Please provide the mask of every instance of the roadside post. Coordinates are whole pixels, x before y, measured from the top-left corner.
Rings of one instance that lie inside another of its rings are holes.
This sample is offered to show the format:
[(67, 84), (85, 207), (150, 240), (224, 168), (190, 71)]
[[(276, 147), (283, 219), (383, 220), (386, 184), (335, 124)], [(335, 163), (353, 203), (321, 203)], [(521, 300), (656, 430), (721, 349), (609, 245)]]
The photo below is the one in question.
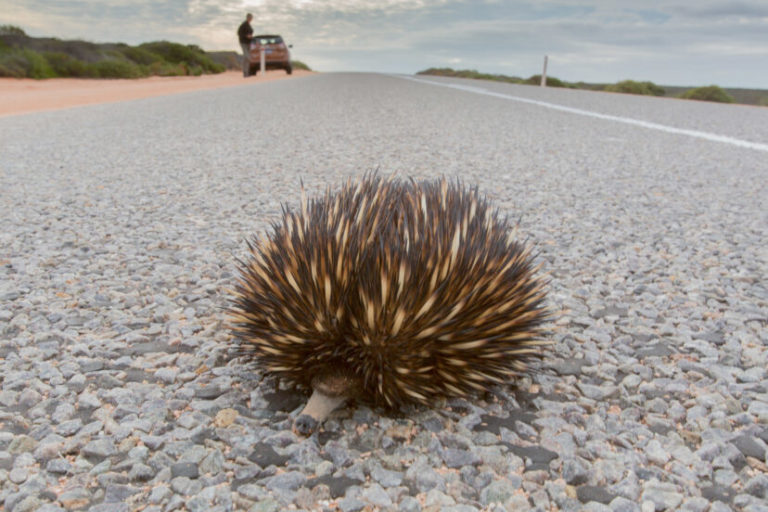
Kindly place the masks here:
[(541, 75), (541, 81), (540, 86), (542, 87), (546, 87), (546, 81), (547, 65), (548, 57), (546, 54), (544, 57), (543, 71)]
[(265, 65), (265, 54), (266, 50), (263, 44), (260, 48), (260, 71), (263, 76), (266, 70)]

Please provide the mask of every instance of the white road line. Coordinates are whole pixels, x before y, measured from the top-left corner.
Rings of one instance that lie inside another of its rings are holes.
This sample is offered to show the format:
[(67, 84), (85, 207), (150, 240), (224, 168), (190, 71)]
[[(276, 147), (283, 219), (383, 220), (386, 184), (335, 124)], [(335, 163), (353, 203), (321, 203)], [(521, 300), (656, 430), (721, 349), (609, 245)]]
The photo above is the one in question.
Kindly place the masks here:
[(605, 114), (526, 98), (507, 94), (499, 93), (478, 87), (457, 84), (441, 83), (405, 75), (392, 75), (405, 79), (434, 86), (443, 87), (524, 103), (531, 104), (554, 110), (627, 124), (633, 125), (665, 132), (689, 136), (707, 140), (729, 144), (734, 146), (768, 152), (768, 144), (753, 142), (722, 135), (694, 130), (683, 129), (651, 122), (630, 118)]

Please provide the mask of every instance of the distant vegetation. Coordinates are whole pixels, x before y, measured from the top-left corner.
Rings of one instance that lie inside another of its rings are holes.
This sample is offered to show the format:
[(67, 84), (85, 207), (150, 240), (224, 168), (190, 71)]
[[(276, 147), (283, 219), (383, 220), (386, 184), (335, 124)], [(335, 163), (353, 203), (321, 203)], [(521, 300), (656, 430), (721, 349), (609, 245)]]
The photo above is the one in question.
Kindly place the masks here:
[(157, 75), (163, 76), (198, 75), (224, 72), (226, 67), (215, 62), (200, 47), (163, 41), (147, 43), (137, 46), (131, 46), (120, 43), (108, 43), (98, 44), (82, 41), (65, 41), (54, 38), (35, 38), (27, 36), (21, 28), (5, 25), (0, 28), (0, 77), (29, 78), (80, 77), (87, 78), (135, 78)]
[[(539, 85), (541, 80), (541, 75), (534, 75), (526, 79), (518, 77), (499, 74), (495, 74), (481, 73), (475, 70), (455, 70), (451, 68), (431, 68), (419, 72), (416, 74), (443, 76), (464, 78), (490, 80), (519, 84)], [(568, 84), (554, 77), (547, 76), (547, 85), (553, 87), (568, 87), (575, 88), (576, 85)]]
[[(566, 82), (554, 77), (547, 76), (547, 86), (602, 91), (643, 95), (677, 97), (687, 99), (730, 103), (735, 102), (754, 105), (768, 106), (768, 91), (764, 90), (744, 89), (725, 89), (715, 86), (691, 88), (666, 86), (662, 87), (649, 81), (641, 82), (630, 80), (621, 81), (614, 84), (590, 84), (582, 82)], [(482, 73), (475, 70), (455, 70), (451, 68), (429, 68), (416, 74), (490, 80), (517, 84), (540, 85), (541, 75), (534, 75), (526, 79), (518, 77), (499, 74)]]
[(710, 85), (712, 86), (701, 87), (690, 89), (679, 96), (680, 98), (725, 103), (734, 103), (734, 98), (721, 88), (715, 85)]
[[(186, 45), (165, 41), (150, 42), (135, 46), (119, 43), (93, 43), (76, 40), (62, 40), (55, 38), (36, 38), (28, 36), (21, 28), (10, 25), (0, 25), (0, 77), (29, 78), (40, 79), (62, 77), (101, 78), (138, 78), (150, 76), (174, 76), (214, 74), (230, 69), (241, 70), (241, 57), (235, 52), (207, 52), (195, 45)], [(307, 65), (298, 61), (293, 61), (294, 69), (310, 69)]]
[(611, 85), (604, 86), (604, 90), (610, 92), (626, 93), (631, 94), (642, 95), (665, 96), (665, 89), (649, 81), (643, 82), (639, 82), (631, 80), (624, 80)]
[(312, 71), (309, 66), (305, 63), (301, 61), (297, 60), (292, 60), (291, 63), (294, 70), (300, 69), (301, 70)]

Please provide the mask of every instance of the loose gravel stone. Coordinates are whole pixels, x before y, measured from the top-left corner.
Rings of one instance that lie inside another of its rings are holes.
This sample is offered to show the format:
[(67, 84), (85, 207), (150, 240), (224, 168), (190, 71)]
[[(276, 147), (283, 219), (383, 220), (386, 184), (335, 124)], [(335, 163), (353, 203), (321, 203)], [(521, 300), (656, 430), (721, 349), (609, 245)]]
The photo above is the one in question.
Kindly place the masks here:
[(104, 498), (105, 503), (123, 503), (130, 497), (142, 491), (138, 488), (127, 485), (111, 484), (106, 486), (106, 490)]
[(91, 499), (91, 496), (86, 489), (79, 487), (64, 492), (58, 497), (58, 501), (67, 509), (77, 509), (82, 508), (89, 504)]
[(576, 488), (576, 493), (579, 500), (583, 503), (595, 502), (605, 504), (610, 503), (616, 496), (600, 486), (584, 485)]
[(745, 457), (753, 457), (759, 460), (766, 461), (766, 450), (765, 445), (752, 436), (744, 435), (740, 435), (733, 440), (732, 443)]
[(366, 506), (365, 502), (355, 498), (344, 498), (338, 501), (338, 505), (340, 509), (344, 512), (357, 512), (362, 510)]
[(173, 478), (180, 477), (185, 477), (189, 478), (194, 479), (198, 478), (199, 474), (199, 470), (197, 464), (193, 462), (182, 462), (171, 465), (171, 473)]
[(72, 472), (73, 468), (72, 464), (68, 461), (64, 459), (52, 459), (47, 462), (46, 466), (46, 470), (51, 473), (58, 474), (66, 474)]
[(650, 502), (654, 504), (656, 511), (667, 510), (676, 508), (682, 502), (683, 498), (682, 494), (678, 492), (676, 486), (670, 483), (664, 483), (654, 480), (650, 480), (644, 487), (641, 499), (644, 502)]
[(518, 487), (506, 481), (499, 480), (491, 483), (480, 492), (480, 500), (483, 505), (487, 506), (495, 503), (502, 504), (511, 498), (515, 491)]
[(86, 457), (97, 459), (102, 459), (117, 454), (117, 449), (113, 441), (105, 438), (101, 438), (88, 442), (82, 449), (82, 454)]
[(645, 449), (645, 453), (649, 461), (655, 464), (659, 465), (663, 465), (667, 463), (671, 456), (668, 452), (664, 449), (659, 441), (654, 439), (650, 441), (647, 445)]
[(365, 489), (361, 495), (361, 499), (373, 505), (380, 507), (389, 507), (392, 505), (392, 501), (384, 489), (379, 485), (374, 483), (369, 487)]
[(176, 493), (183, 496), (191, 496), (202, 490), (202, 485), (199, 481), (191, 479), (188, 477), (183, 476), (174, 477), (171, 481), (171, 489)]
[(764, 474), (760, 474), (751, 478), (744, 486), (744, 491), (749, 494), (758, 498), (768, 499), (768, 477)]
[(386, 470), (380, 466), (376, 466), (370, 474), (371, 478), (380, 484), (385, 487), (392, 487), (399, 486), (403, 479), (403, 473), (395, 471)]
[(570, 458), (563, 461), (562, 475), (566, 482), (572, 485), (577, 486), (586, 482), (589, 474), (589, 465), (584, 461), (577, 458)]
[(155, 472), (152, 468), (145, 464), (138, 463), (133, 465), (128, 475), (128, 479), (132, 481), (147, 481), (154, 477)]

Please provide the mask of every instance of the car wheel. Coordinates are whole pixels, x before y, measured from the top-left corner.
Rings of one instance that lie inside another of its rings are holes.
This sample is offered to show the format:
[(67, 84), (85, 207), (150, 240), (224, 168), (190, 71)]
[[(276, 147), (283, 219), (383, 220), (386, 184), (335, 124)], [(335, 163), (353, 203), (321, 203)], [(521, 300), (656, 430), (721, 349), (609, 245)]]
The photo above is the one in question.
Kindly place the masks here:
[(291, 75), (292, 73), (292, 66), (290, 65), (286, 67), (285, 70), (288, 75)]

